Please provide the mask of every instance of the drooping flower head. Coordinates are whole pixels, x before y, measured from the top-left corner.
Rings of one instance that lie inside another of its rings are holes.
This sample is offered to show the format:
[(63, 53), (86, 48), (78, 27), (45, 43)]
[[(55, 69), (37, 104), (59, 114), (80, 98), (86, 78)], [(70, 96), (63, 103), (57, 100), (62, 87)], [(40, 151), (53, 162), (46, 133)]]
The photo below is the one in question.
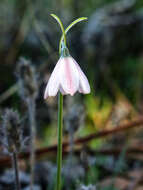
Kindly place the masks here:
[(61, 55), (49, 79), (44, 95), (44, 99), (46, 99), (50, 96), (56, 96), (57, 92), (59, 91), (64, 95), (70, 94), (72, 97), (77, 91), (81, 93), (86, 94), (90, 93), (90, 86), (87, 78), (76, 61), (70, 55), (68, 49), (65, 45), (62, 45)]

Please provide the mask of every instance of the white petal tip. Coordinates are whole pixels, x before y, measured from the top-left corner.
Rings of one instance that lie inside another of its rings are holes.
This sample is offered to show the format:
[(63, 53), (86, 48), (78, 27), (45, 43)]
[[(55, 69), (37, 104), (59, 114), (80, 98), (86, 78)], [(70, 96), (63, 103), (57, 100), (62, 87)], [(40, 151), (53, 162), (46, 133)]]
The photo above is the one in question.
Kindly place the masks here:
[(48, 95), (46, 94), (44, 94), (44, 99), (45, 101), (48, 97)]
[(74, 96), (75, 93), (70, 94), (72, 93), (69, 94), (72, 96)]
[(79, 91), (80, 93), (85, 94), (90, 94), (90, 91)]
[(57, 94), (53, 94), (47, 93), (49, 94), (45, 94), (44, 97), (45, 100), (50, 97), (54, 97), (58, 94), (56, 93)]
[(83, 82), (81, 85), (79, 89), (79, 92), (85, 94), (89, 94), (91, 91), (88, 81), (85, 86), (84, 84), (83, 86)]

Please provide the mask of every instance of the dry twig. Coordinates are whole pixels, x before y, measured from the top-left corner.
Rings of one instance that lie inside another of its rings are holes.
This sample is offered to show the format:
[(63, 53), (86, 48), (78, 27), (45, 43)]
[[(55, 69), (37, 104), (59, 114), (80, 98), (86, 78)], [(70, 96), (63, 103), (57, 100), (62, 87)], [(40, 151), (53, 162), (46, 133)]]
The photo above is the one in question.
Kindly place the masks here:
[[(135, 120), (123, 125), (117, 126), (116, 127), (116, 128), (108, 130), (104, 130), (100, 132), (95, 133), (90, 135), (85, 136), (87, 137), (82, 137), (75, 140), (74, 144), (77, 145), (87, 143), (92, 140), (98, 138), (103, 138), (119, 132), (125, 132), (126, 130), (133, 129), (133, 128), (143, 126), (143, 117), (138, 117), (140, 118), (136, 118)], [(35, 155), (36, 153), (36, 158), (38, 158), (43, 155), (50, 153), (55, 153), (57, 150), (57, 145), (54, 145), (44, 148), (37, 149)], [(121, 149), (117, 149), (117, 147), (115, 151), (115, 149), (109, 150), (101, 150), (91, 151), (92, 154), (118, 154), (123, 150)], [(9, 166), (7, 165), (11, 163), (10, 161), (10, 158), (7, 156), (0, 158), (0, 166)], [(135, 147), (127, 150), (127, 153), (143, 153), (143, 147)], [(29, 155), (30, 155), (29, 152), (27, 152), (19, 154), (19, 158), (22, 159), (28, 159)], [(67, 141), (63, 143), (63, 153), (68, 153), (68, 151), (67, 149), (69, 145), (69, 141), (68, 143)], [(76, 152), (78, 155), (79, 150), (75, 150), (75, 154)]]

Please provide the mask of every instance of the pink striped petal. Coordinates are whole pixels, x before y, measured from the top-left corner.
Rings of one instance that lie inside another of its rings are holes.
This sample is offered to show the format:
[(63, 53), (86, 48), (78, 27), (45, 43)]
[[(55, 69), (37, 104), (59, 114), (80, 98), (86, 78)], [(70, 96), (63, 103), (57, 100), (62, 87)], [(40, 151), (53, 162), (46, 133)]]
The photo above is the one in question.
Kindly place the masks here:
[(90, 92), (90, 86), (87, 78), (81, 69), (77, 62), (72, 58), (77, 67), (79, 74), (79, 87), (78, 91), (81, 93), (85, 94), (89, 94)]
[(77, 90), (78, 91), (81, 93), (87, 94), (90, 93), (90, 87), (87, 79), (77, 62), (71, 57), (70, 56), (68, 57), (61, 57), (55, 67), (53, 72), (52, 73), (47, 85), (46, 88), (44, 95), (44, 99), (45, 99), (49, 96), (56, 96), (58, 90), (64, 95), (69, 94), (73, 96)]
[(58, 92), (60, 83), (59, 78), (60, 71), (60, 67), (62, 63), (61, 62), (62, 58), (60, 58), (55, 67), (51, 75), (47, 85), (46, 88), (44, 95), (44, 99), (47, 99), (47, 97), (52, 96), (56, 96), (57, 92)]
[(79, 84), (79, 73), (77, 68), (72, 58), (70, 57), (64, 57), (61, 64), (62, 66), (60, 68), (60, 83), (62, 90), (63, 88), (64, 94), (69, 94), (73, 96), (76, 91), (78, 90)]

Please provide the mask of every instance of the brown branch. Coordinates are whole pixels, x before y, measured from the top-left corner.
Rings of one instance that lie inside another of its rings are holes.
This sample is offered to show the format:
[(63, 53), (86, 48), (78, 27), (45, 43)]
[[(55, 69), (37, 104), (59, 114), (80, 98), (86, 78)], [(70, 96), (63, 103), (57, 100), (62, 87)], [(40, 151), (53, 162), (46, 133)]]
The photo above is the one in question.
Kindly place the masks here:
[[(107, 136), (120, 132), (124, 132), (127, 130), (132, 129), (138, 126), (138, 127), (143, 126), (143, 117), (139, 117), (133, 121), (123, 125), (117, 126), (114, 129), (106, 130), (89, 135), (85, 136), (87, 137), (82, 137), (75, 140), (75, 145), (86, 143), (94, 139), (107, 137)], [(37, 149), (36, 152), (36, 158), (41, 157), (39, 156), (44, 155), (50, 153), (55, 153), (57, 150), (57, 145), (52, 145), (52, 146), (44, 148)], [(92, 153), (97, 154), (98, 153), (103, 154), (117, 154), (121, 152), (121, 149), (113, 149), (111, 150), (97, 150)], [(9, 163), (10, 165), (10, 158), (7, 156), (0, 158), (0, 166), (7, 166)], [(135, 147), (137, 148), (128, 149), (127, 153), (143, 153), (143, 147)], [(28, 158), (30, 153), (28, 152), (23, 153), (19, 154), (19, 158), (22, 159), (26, 159)], [(69, 142), (65, 141), (67, 142), (63, 142), (63, 153), (67, 153), (69, 152), (65, 149), (69, 147)], [(75, 153), (77, 152), (78, 154), (78, 150), (76, 150)]]
[(142, 127), (143, 123), (143, 117), (140, 117), (136, 119), (135, 120), (122, 125), (116, 126), (115, 128), (108, 130), (103, 130), (103, 131), (92, 134), (85, 137), (80, 138), (76, 140), (75, 141), (76, 144), (78, 144), (86, 142), (91, 140), (95, 138), (102, 138), (108, 136), (112, 134), (117, 134), (115, 133), (126, 131), (126, 130), (134, 128), (138, 126), (139, 128), (139, 126)]
[(134, 190), (138, 188), (136, 187), (138, 187), (141, 182), (142, 184), (143, 178), (143, 171), (139, 176), (134, 178), (135, 179), (132, 179), (130, 183), (126, 189), (127, 190)]

